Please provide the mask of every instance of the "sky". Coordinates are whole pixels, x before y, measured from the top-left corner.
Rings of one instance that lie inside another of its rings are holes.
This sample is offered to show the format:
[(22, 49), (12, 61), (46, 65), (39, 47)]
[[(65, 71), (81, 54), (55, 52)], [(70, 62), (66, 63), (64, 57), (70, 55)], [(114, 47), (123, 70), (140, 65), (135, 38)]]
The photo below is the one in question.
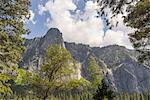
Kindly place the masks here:
[[(111, 23), (115, 23), (117, 19), (119, 22), (118, 27), (116, 27), (111, 30), (106, 27), (106, 25), (103, 20), (97, 13), (97, 9), (99, 9), (99, 7), (97, 3), (93, 0), (31, 0), (31, 4), (30, 11), (31, 16), (29, 20), (26, 23), (27, 28), (29, 28), (31, 32), (30, 34), (24, 37), (32, 39), (31, 38), (44, 36), (49, 29), (52, 28), (57, 28), (62, 32), (64, 40), (68, 42), (72, 42), (79, 43), (87, 44), (93, 47), (100, 47), (117, 44), (118, 45), (124, 46), (129, 49), (132, 49), (132, 47), (128, 37), (128, 33), (132, 32), (134, 30), (128, 27), (127, 27), (123, 24), (123, 20), (120, 14), (119, 16), (118, 14), (117, 18), (111, 19)], [(110, 18), (112, 14), (110, 13), (109, 9), (105, 9), (108, 13), (108, 19)]]

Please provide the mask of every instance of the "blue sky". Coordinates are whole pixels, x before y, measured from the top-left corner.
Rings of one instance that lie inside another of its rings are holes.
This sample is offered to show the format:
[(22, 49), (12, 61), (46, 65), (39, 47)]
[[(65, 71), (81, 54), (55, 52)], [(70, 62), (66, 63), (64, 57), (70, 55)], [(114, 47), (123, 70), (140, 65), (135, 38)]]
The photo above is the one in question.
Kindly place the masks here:
[(31, 5), (30, 10), (32, 10), (35, 15), (34, 19), (33, 19), (36, 23), (37, 24), (33, 24), (30, 20), (28, 23), (26, 23), (27, 28), (29, 28), (31, 32), (30, 34), (25, 37), (29, 38), (40, 37), (41, 36), (45, 33), (47, 33), (45, 32), (49, 29), (43, 24), (45, 23), (47, 18), (49, 15), (48, 13), (43, 16), (40, 16), (38, 13), (38, 6), (39, 4), (43, 4), (46, 3), (47, 0), (31, 0)]
[[(32, 39), (31, 38), (44, 36), (48, 30), (48, 29), (53, 27), (57, 28), (63, 33), (63, 37), (65, 41), (72, 42), (87, 44), (91, 46), (95, 46), (99, 47), (116, 44), (120, 45), (125, 46), (128, 48), (132, 48), (128, 38), (127, 32), (131, 32), (131, 29), (127, 27), (123, 24), (121, 16), (119, 16), (116, 19), (120, 21), (119, 26), (111, 30), (109, 30), (103, 20), (103, 18), (99, 17), (95, 17), (98, 16), (97, 13), (96, 9), (100, 8), (94, 0), (31, 0), (31, 5), (30, 10), (31, 16), (30, 20), (26, 23), (27, 28), (29, 28), (31, 32), (30, 34), (24, 37)], [(111, 14), (108, 9), (107, 9), (109, 17), (111, 17)], [(112, 20), (113, 23), (116, 20)], [(105, 36), (105, 37), (102, 36), (106, 35)]]

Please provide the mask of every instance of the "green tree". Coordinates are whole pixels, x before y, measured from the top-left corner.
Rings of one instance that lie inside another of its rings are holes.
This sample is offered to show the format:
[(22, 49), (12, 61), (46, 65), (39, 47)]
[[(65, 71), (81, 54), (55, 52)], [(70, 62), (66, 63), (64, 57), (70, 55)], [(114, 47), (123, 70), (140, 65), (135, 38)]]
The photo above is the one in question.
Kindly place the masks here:
[(115, 96), (115, 95), (114, 91), (111, 90), (107, 84), (106, 85), (104, 78), (98, 86), (98, 90), (97, 88), (95, 95), (94, 93), (93, 98), (95, 100), (105, 100), (107, 98), (109, 100), (113, 100)]
[(96, 61), (96, 59), (92, 56), (90, 56), (88, 60), (88, 70), (89, 76), (92, 86), (93, 89), (96, 89), (103, 78), (103, 76), (102, 71), (100, 67)]
[(22, 35), (28, 33), (28, 30), (26, 30), (24, 24), (24, 20), (22, 19), (26, 19), (29, 14), (29, 4), (30, 4), (29, 0), (0, 0), (0, 97), (1, 95), (3, 96), (9, 94), (13, 93), (12, 92), (10, 88), (9, 80), (13, 79), (12, 78), (12, 76), (16, 75), (15, 70), (18, 65), (18, 61), (20, 60), (22, 51), (24, 50), (24, 46), (22, 45), (24, 38), (23, 40)]
[(69, 79), (72, 74), (73, 76), (75, 66), (75, 62), (72, 57), (70, 53), (64, 48), (59, 45), (50, 45), (47, 49), (43, 63), (41, 66), (41, 68), (38, 73), (34, 75), (31, 81), (31, 86), (33, 89), (33, 93), (34, 93), (39, 97), (45, 99), (51, 94), (52, 94), (63, 86)]
[(32, 73), (24, 69), (18, 68), (17, 70), (18, 74), (16, 78), (14, 79), (16, 80), (11, 81), (11, 88), (13, 92), (13, 95), (24, 97), (28, 95), (29, 93), (29, 82), (28, 81), (30, 77), (32, 74)]
[(150, 20), (150, 16), (149, 18), (150, 14), (149, 12), (150, 10), (150, 1), (148, 0), (140, 0), (140, 1), (136, 3), (137, 4), (129, 7), (128, 12), (129, 14), (125, 17), (124, 21), (128, 27), (129, 25), (130, 27), (135, 29), (135, 32), (129, 34), (131, 43), (133, 44), (133, 47), (141, 54), (138, 57), (138, 61), (145, 64), (145, 65), (150, 66), (150, 24), (149, 26)]

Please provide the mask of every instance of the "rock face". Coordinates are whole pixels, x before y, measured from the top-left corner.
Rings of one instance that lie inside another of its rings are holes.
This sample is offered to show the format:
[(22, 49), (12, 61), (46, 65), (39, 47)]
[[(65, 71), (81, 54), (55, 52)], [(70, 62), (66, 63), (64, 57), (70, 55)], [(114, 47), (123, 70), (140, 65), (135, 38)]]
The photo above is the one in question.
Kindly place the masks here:
[(107, 73), (110, 75), (106, 75), (107, 79), (108, 79), (109, 83), (114, 84), (118, 92), (119, 91), (136, 92), (144, 92), (149, 90), (150, 86), (150, 69), (149, 69), (145, 66), (141, 64), (140, 64), (135, 60), (135, 56), (136, 52), (133, 53), (133, 51), (129, 50), (124, 47), (118, 46), (107, 46), (109, 47), (97, 48), (93, 48), (93, 50), (94, 54), (106, 64), (110, 71)]
[(63, 46), (64, 44), (63, 37), (62, 39), (62, 34), (59, 30), (55, 28), (51, 28), (44, 37), (31, 39), (30, 40), (26, 40), (25, 45), (27, 47), (27, 51), (23, 54), (23, 62), (19, 65), (22, 66), (30, 66), (39, 67), (42, 62), (45, 52), (46, 48), (51, 44), (58, 44)]
[(45, 52), (46, 48), (51, 44), (57, 44), (61, 45), (66, 48), (70, 52), (72, 56), (79, 64), (81, 68), (80, 67), (81, 75), (82, 77), (87, 78), (88, 74), (86, 71), (87, 69), (87, 60), (90, 54), (96, 58), (99, 65), (103, 70), (105, 78), (108, 84), (117, 91), (121, 92), (125, 91), (126, 92), (144, 92), (149, 90), (150, 88), (150, 69), (143, 65), (138, 63), (135, 59), (136, 55), (137, 55), (135, 51), (126, 49), (125, 47), (114, 45), (101, 48), (97, 47), (92, 48), (88, 45), (79, 44), (64, 42), (62, 37), (62, 33), (57, 29), (55, 28), (51, 28), (44, 37), (31, 39), (30, 40), (26, 40), (25, 45), (27, 47), (27, 51), (23, 54), (23, 62), (19, 64), (21, 65), (19, 66), (32, 66), (38, 69), (42, 62)]

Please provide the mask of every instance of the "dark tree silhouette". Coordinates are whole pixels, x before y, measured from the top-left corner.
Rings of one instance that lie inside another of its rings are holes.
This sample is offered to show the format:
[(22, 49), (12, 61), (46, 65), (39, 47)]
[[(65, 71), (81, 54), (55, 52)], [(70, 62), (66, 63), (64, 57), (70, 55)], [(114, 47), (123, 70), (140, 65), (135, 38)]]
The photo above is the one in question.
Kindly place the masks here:
[(114, 91), (111, 90), (107, 84), (106, 84), (104, 79), (103, 78), (101, 82), (98, 86), (98, 90), (97, 88), (95, 95), (94, 93), (93, 98), (95, 100), (104, 100), (106, 98), (109, 100), (114, 100), (112, 99), (116, 96), (115, 95)]

